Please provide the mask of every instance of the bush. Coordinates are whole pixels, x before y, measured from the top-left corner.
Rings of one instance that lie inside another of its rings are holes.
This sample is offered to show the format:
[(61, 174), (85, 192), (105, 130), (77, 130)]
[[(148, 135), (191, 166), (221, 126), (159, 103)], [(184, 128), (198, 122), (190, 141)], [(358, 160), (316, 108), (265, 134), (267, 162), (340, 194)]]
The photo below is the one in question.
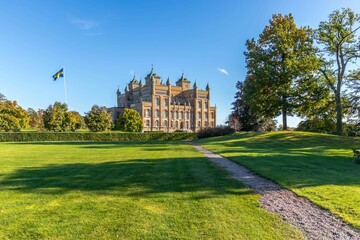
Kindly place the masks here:
[(154, 132), (139, 133), (129, 133), (110, 131), (112, 132), (16, 132), (12, 133), (4, 132), (0, 132), (0, 142), (32, 142), (57, 141), (74, 142), (80, 141), (99, 142), (114, 141), (141, 141), (164, 140), (191, 140), (195, 138), (195, 133), (163, 133), (159, 132), (153, 133)]
[(211, 128), (207, 128), (200, 130), (197, 134), (197, 138), (206, 138), (210, 137), (221, 136), (231, 134), (235, 132), (235, 129), (232, 128), (228, 126), (217, 126), (219, 127)]
[(120, 130), (127, 132), (141, 132), (143, 128), (143, 124), (142, 119), (139, 113), (135, 110), (127, 108), (125, 108), (122, 112), (118, 120), (117, 121), (117, 129)]

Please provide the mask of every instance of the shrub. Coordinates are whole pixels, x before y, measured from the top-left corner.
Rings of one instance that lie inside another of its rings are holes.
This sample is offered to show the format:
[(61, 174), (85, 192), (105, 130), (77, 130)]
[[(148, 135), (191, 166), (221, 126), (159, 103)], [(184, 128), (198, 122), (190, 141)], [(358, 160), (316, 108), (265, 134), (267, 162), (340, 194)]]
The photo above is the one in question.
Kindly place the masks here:
[(197, 138), (206, 138), (210, 137), (221, 136), (231, 134), (235, 132), (235, 129), (232, 128), (228, 126), (217, 126), (219, 127), (211, 128), (207, 128), (200, 130), (197, 134)]
[(95, 105), (93, 105), (91, 109), (91, 111), (87, 112), (84, 118), (86, 124), (89, 130), (96, 132), (104, 131), (112, 129), (113, 125), (112, 119), (110, 114), (107, 112), (107, 108), (103, 106), (103, 107)]
[(167, 140), (191, 140), (195, 138), (195, 133), (164, 133), (162, 132), (130, 133), (110, 131), (108, 132), (15, 132), (17, 133), (0, 132), (0, 142), (34, 142), (38, 141), (42, 142), (47, 141), (59, 141), (74, 142), (83, 141), (96, 142), (137, 141)]
[(127, 108), (125, 108), (122, 112), (118, 120), (117, 121), (117, 129), (122, 131), (129, 132), (141, 132), (143, 127), (142, 119), (138, 112), (135, 110)]

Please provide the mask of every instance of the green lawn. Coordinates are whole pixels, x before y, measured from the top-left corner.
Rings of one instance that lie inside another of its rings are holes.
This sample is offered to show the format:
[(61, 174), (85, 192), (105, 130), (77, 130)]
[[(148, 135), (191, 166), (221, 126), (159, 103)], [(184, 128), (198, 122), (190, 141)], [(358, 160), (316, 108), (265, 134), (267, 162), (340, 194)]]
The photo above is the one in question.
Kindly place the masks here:
[(181, 142), (163, 142), (143, 143), (0, 143), (0, 239), (177, 239), (301, 239), (303, 235), (276, 216), (268, 213), (257, 203), (259, 196), (236, 181), (229, 178), (225, 171), (213, 165), (189, 145)]
[(353, 164), (354, 156), (351, 148), (360, 148), (360, 139), (325, 134), (294, 132), (274, 132), (270, 133), (239, 133), (222, 137), (204, 139), (199, 141), (204, 147), (220, 154), (242, 165), (246, 166), (253, 171), (278, 183), (302, 196), (306, 197), (315, 203), (325, 208), (338, 215), (348, 222), (360, 229), (360, 164)]

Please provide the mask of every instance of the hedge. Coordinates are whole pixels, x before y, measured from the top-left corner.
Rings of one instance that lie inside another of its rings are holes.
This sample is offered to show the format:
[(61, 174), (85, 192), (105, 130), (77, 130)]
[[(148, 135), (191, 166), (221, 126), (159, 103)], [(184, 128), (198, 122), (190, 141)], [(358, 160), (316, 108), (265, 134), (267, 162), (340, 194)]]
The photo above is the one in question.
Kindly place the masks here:
[(163, 140), (191, 140), (195, 138), (195, 133), (176, 132), (173, 133), (155, 132), (135, 133), (117, 132), (0, 132), (0, 142), (26, 142), (59, 141), (63, 141), (67, 142), (76, 141), (104, 142), (109, 141), (140, 141)]

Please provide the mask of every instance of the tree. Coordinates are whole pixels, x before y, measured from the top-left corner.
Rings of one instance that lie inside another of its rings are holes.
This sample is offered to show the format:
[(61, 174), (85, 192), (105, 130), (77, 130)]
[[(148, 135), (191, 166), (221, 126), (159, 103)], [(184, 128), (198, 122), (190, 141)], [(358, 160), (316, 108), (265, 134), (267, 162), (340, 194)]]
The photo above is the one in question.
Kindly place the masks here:
[(67, 104), (59, 102), (55, 102), (53, 106), (51, 104), (45, 111), (43, 117), (44, 122), (44, 126), (47, 130), (54, 131), (66, 131), (66, 122), (65, 124), (66, 118), (66, 113), (68, 109)]
[(113, 128), (113, 124), (111, 116), (107, 111), (106, 107), (101, 107), (97, 105), (94, 105), (91, 109), (91, 111), (87, 112), (84, 118), (86, 124), (89, 129), (89, 130), (97, 132), (100, 131), (104, 131), (109, 130)]
[(250, 104), (245, 97), (246, 91), (245, 93), (245, 88), (251, 80), (252, 76), (247, 76), (244, 82), (238, 81), (236, 87), (238, 90), (235, 95), (235, 101), (231, 104), (233, 105), (232, 112), (229, 116), (227, 123), (237, 131), (241, 130), (244, 131), (270, 131), (275, 130), (276, 125), (275, 121), (271, 118), (262, 116), (255, 113), (251, 112)]
[(28, 127), (29, 119), (29, 117), (27, 113), (22, 107), (18, 105), (16, 101), (11, 101), (5, 100), (7, 101), (0, 101), (0, 130), (11, 131), (20, 131), (21, 128), (25, 128)]
[(78, 112), (74, 111), (68, 111), (70, 112), (66, 112), (65, 117), (64, 127), (66, 130), (67, 131), (75, 131), (77, 130), (85, 127), (85, 123), (83, 117)]
[(127, 108), (125, 108), (122, 112), (117, 122), (117, 129), (128, 132), (141, 132), (143, 128), (142, 118), (141, 117), (139, 113), (135, 110)]
[(0, 94), (0, 102), (3, 102), (7, 100), (5, 96), (5, 94), (4, 96), (1, 92)]
[(317, 41), (321, 47), (319, 54), (322, 59), (322, 67), (320, 70), (324, 76), (328, 85), (333, 92), (336, 104), (336, 130), (339, 135), (343, 133), (343, 105), (342, 101), (343, 93), (342, 87), (344, 83), (349, 80), (359, 80), (359, 69), (354, 69), (349, 72), (349, 65), (354, 64), (360, 56), (360, 39), (356, 34), (359, 29), (360, 18), (359, 14), (355, 14), (351, 9), (346, 8), (341, 10), (336, 10), (330, 14), (327, 21), (321, 22), (316, 32), (316, 37)]
[(251, 111), (258, 113), (263, 116), (272, 118), (282, 114), (283, 130), (287, 130), (287, 115), (300, 114), (299, 108), (307, 102), (311, 100), (315, 103), (316, 94), (313, 94), (311, 86), (316, 85), (317, 80), (313, 76), (314, 72), (320, 67), (319, 63), (313, 43), (311, 29), (303, 27), (299, 28), (297, 27), (291, 14), (288, 15), (274, 14), (266, 27), (260, 35), (258, 40), (251, 39), (246, 41), (247, 50), (245, 53), (248, 75), (252, 77), (248, 84), (246, 92), (246, 99), (249, 103), (251, 107)]
[(27, 111), (29, 115), (29, 123), (30, 127), (40, 129), (40, 130), (44, 129), (44, 121), (43, 117), (45, 110), (41, 109), (40, 109), (37, 111), (31, 108), (28, 108)]

